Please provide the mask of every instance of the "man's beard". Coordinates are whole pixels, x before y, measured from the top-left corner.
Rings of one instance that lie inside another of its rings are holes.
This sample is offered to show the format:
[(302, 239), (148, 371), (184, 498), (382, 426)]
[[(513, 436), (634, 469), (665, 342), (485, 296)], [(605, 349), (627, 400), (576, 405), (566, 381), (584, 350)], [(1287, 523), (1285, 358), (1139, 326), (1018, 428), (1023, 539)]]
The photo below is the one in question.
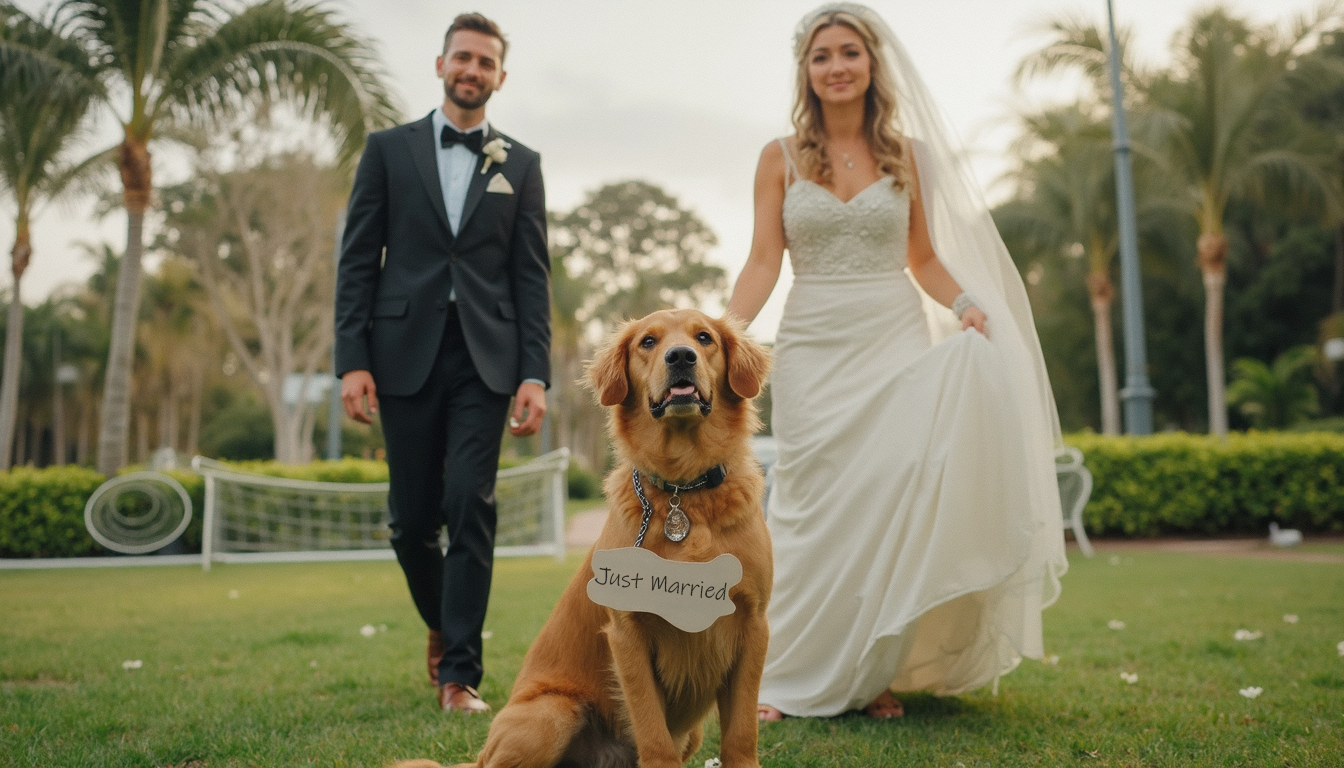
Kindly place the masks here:
[(464, 81), (458, 80), (450, 84), (446, 82), (444, 88), (446, 97), (454, 104), (461, 108), (471, 110), (478, 109), (486, 104), (494, 92), (479, 82), (471, 83), (477, 88), (478, 93), (474, 98), (468, 99), (457, 94), (455, 85)]

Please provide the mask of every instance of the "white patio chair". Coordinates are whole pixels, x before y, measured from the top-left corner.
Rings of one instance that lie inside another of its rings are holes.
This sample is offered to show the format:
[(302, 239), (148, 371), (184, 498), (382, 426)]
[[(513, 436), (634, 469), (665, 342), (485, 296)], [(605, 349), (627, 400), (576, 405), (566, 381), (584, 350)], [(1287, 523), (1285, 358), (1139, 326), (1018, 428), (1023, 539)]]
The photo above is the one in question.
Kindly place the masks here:
[(1094, 552), (1085, 532), (1082, 513), (1088, 501), (1093, 488), (1093, 477), (1083, 462), (1083, 453), (1073, 446), (1065, 446), (1056, 455), (1056, 472), (1065, 524), (1072, 530), (1081, 552), (1087, 557), (1092, 557)]

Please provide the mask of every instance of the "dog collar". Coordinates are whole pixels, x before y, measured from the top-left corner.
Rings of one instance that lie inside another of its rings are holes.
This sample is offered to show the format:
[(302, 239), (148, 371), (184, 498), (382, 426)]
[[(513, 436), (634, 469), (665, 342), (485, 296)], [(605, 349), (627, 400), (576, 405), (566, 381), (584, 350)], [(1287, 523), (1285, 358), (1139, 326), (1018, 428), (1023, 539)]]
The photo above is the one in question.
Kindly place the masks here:
[(634, 546), (641, 548), (654, 510), (643, 490), (640, 475), (645, 474), (654, 486), (672, 494), (669, 500), (669, 508), (664, 525), (664, 534), (667, 539), (675, 543), (684, 540), (689, 533), (691, 525), (690, 519), (680, 507), (680, 491), (716, 487), (722, 483), (726, 476), (726, 468), (721, 464), (713, 467), (693, 480), (683, 482), (671, 483), (651, 473), (643, 473), (637, 468), (632, 469), (632, 484), (643, 511), (641, 527)]
[(653, 473), (641, 471), (642, 475), (646, 478), (649, 484), (666, 492), (674, 493), (705, 488), (713, 489), (723, 483), (726, 478), (726, 468), (722, 463), (712, 467), (692, 480), (682, 481), (669, 481)]

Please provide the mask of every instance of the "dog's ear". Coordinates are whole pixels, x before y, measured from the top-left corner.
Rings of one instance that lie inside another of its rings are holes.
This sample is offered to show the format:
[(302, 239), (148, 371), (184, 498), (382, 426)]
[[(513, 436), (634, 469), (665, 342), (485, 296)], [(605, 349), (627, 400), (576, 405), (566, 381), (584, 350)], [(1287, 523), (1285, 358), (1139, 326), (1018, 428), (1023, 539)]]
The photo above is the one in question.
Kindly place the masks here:
[(628, 356), (628, 347), (634, 323), (630, 321), (616, 330), (587, 366), (587, 384), (596, 394), (602, 406), (612, 406), (624, 402), (629, 393)]
[(759, 394), (768, 376), (770, 367), (770, 354), (764, 347), (751, 340), (746, 336), (743, 324), (731, 318), (716, 320), (725, 351), (728, 384), (733, 393), (745, 399), (751, 399)]

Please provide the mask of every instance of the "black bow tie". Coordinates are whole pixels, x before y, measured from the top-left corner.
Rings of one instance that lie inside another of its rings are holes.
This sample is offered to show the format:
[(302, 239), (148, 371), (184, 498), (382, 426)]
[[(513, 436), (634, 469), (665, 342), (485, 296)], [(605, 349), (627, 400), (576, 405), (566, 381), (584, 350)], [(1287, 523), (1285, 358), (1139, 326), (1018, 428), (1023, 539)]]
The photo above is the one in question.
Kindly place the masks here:
[(455, 144), (460, 144), (477, 154), (481, 153), (484, 130), (480, 130), (463, 133), (456, 130), (450, 126), (445, 125), (442, 130), (440, 138), (442, 147), (447, 148)]

